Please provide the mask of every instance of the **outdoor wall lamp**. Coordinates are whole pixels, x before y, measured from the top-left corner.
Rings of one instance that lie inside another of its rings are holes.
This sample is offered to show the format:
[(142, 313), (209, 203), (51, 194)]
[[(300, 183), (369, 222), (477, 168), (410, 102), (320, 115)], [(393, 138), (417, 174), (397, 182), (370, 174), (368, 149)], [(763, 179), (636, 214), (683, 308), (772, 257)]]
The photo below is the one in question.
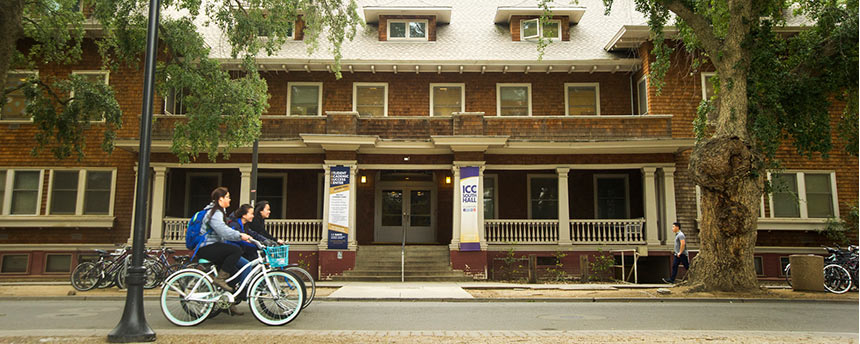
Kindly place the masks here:
[(363, 184), (367, 182), (366, 176), (364, 175), (362, 175), (360, 179)]
[(450, 176), (446, 176), (445, 179), (445, 183), (447, 184), (451, 184), (451, 178)]

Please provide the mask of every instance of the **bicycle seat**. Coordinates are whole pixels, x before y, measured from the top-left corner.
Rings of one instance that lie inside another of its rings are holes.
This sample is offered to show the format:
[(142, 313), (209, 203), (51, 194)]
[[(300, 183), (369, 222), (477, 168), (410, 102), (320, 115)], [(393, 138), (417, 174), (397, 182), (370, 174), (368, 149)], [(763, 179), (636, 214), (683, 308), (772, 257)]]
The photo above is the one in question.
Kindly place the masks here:
[(176, 255), (172, 257), (175, 259), (173, 260), (185, 260), (189, 259), (189, 256), (187, 255)]
[(176, 251), (171, 248), (167, 248), (165, 251), (170, 254), (175, 253), (175, 252)]
[(204, 258), (199, 258), (198, 261), (198, 263), (203, 264), (208, 264), (212, 262)]
[(94, 251), (100, 255), (101, 256), (107, 256), (110, 254), (106, 251), (101, 249), (95, 249)]

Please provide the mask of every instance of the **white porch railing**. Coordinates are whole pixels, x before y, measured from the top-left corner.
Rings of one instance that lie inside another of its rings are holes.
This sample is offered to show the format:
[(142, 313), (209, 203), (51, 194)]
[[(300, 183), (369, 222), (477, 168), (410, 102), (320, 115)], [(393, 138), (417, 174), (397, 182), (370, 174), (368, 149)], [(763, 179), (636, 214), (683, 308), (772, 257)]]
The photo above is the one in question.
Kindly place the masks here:
[[(322, 219), (273, 219), (266, 221), (266, 228), (273, 236), (283, 239), (289, 244), (300, 244), (319, 243), (322, 238)], [(189, 219), (185, 218), (168, 218), (163, 219), (164, 229), (164, 243), (177, 243), (184, 242), (185, 238), (185, 233)]]
[(571, 239), (574, 244), (644, 244), (646, 240), (643, 228), (645, 220), (641, 218), (639, 219), (582, 219), (570, 220)]
[(558, 220), (533, 220), (511, 219), (503, 219), (499, 220), (484, 220), (485, 225), (486, 241), (489, 243), (495, 243), (499, 244), (508, 243), (547, 244), (556, 244), (558, 241)]

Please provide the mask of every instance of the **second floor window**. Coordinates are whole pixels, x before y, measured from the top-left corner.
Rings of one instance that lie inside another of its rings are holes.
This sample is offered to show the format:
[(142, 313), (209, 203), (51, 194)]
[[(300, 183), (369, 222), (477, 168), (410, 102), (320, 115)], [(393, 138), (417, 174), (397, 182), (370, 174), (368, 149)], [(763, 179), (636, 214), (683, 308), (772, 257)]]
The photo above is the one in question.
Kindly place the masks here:
[(833, 174), (829, 173), (803, 172), (789, 172), (770, 175), (773, 188), (771, 196), (771, 216), (779, 218), (829, 218), (837, 216), (835, 208), (837, 200), (833, 191)]
[(714, 95), (715, 89), (715, 78), (716, 74), (712, 72), (701, 72), (702, 84), (702, 95), (704, 99), (710, 99)]
[(648, 98), (647, 91), (648, 93), (647, 80), (647, 76), (643, 76), (640, 80), (637, 85), (638, 103), (639, 111), (639, 115), (643, 115), (647, 114), (648, 110)]
[[(6, 95), (6, 103), (0, 111), (0, 121), (28, 121), (32, 119), (26, 112), (26, 98), (22, 89), (18, 89), (12, 92), (11, 92)], [(30, 77), (37, 74), (32, 71), (10, 71), (7, 75), (7, 79), (5, 88), (17, 87), (21, 85)]]
[(531, 116), (532, 112), (531, 99), (531, 84), (497, 84), (497, 113), (501, 116)]
[(2, 205), (0, 209), (0, 214), (7, 215), (38, 215), (40, 210), (42, 175), (42, 170), (5, 170), (0, 172), (0, 184), (3, 184), (0, 194), (3, 196)]
[(430, 94), (431, 112), (431, 116), (449, 116), (455, 112), (461, 112), (465, 111), (464, 104), (465, 95), (464, 88), (464, 84), (431, 84), (431, 96)]
[(164, 101), (164, 114), (171, 115), (182, 115), (186, 114), (186, 106), (184, 101), (186, 96), (190, 93), (185, 89), (179, 90), (171, 89), (168, 94)]
[[(79, 75), (83, 77), (87, 82), (92, 83), (102, 83), (105, 85), (109, 85), (109, 72), (105, 71), (96, 70), (92, 71), (73, 71), (71, 75)], [(85, 113), (84, 115), (88, 117), (93, 121), (104, 121), (104, 114), (102, 113), (97, 114), (93, 113)], [(69, 95), (74, 99), (74, 91)]]
[(294, 82), (288, 84), (289, 91), (288, 96), (288, 115), (322, 115), (321, 107), (322, 99), (322, 83), (316, 82)]
[(388, 20), (387, 36), (388, 40), (427, 40), (427, 31), (428, 21), (415, 19), (416, 20)]
[(387, 116), (387, 83), (354, 83), (353, 94), (353, 110), (364, 116)]
[(554, 39), (559, 40), (561, 37), (562, 26), (560, 20), (552, 20), (541, 26), (538, 18), (521, 21), (521, 36), (523, 40), (533, 40), (538, 39), (539, 36), (547, 39)]
[(565, 97), (567, 115), (600, 115), (599, 98), (599, 85), (596, 83), (565, 83)]

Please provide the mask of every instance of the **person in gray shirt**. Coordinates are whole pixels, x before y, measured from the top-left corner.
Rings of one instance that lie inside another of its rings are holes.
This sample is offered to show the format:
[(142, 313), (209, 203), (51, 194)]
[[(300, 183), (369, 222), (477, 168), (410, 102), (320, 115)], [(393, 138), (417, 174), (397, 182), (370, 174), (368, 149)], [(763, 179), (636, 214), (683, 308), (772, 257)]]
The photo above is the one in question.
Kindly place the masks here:
[(674, 242), (674, 259), (672, 269), (671, 277), (668, 279), (663, 278), (663, 281), (670, 284), (675, 282), (679, 265), (683, 264), (686, 269), (689, 270), (689, 264), (688, 253), (686, 245), (685, 234), (680, 230), (682, 225), (678, 222), (674, 222), (672, 230), (676, 234)]

